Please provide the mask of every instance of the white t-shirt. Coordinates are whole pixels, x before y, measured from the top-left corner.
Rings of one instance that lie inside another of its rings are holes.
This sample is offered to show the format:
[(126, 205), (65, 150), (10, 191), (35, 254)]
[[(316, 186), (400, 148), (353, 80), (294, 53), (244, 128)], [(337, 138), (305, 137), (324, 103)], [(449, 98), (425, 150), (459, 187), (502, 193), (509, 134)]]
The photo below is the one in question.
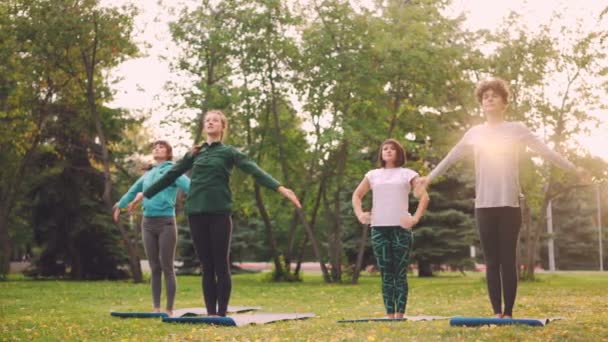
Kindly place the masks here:
[(401, 216), (409, 215), (408, 208), (408, 196), (411, 190), (411, 180), (419, 175), (410, 169), (400, 167), (398, 168), (380, 168), (369, 171), (365, 176), (369, 182), (373, 196), (371, 218), (371, 227), (390, 226), (399, 226)]

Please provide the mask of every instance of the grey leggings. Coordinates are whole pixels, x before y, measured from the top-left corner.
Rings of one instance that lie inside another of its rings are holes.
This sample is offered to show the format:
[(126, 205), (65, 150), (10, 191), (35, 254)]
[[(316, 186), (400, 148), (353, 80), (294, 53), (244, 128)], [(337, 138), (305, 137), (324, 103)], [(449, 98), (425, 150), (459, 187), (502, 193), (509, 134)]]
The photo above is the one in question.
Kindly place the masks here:
[(142, 229), (143, 241), (151, 272), (151, 285), (154, 308), (160, 308), (161, 286), (161, 273), (164, 273), (166, 290), (167, 310), (172, 310), (176, 291), (176, 281), (173, 263), (176, 249), (177, 231), (175, 217), (170, 216), (168, 217), (144, 217), (142, 221)]

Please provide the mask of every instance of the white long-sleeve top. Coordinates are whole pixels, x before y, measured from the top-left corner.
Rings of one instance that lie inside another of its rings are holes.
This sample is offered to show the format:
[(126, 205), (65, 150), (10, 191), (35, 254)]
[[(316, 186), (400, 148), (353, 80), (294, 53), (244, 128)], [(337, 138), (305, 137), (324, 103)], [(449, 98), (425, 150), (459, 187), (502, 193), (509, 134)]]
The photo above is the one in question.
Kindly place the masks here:
[(560, 155), (552, 150), (538, 138), (521, 122), (504, 122), (497, 124), (484, 123), (470, 128), (463, 137), (429, 175), (431, 180), (441, 175), (453, 164), (472, 150), (474, 154), (476, 182), (475, 208), (480, 208), (509, 206), (510, 207), (519, 207), (520, 186), (519, 181), (519, 152), (524, 146), (532, 149), (557, 166), (567, 170), (576, 171), (575, 166)]

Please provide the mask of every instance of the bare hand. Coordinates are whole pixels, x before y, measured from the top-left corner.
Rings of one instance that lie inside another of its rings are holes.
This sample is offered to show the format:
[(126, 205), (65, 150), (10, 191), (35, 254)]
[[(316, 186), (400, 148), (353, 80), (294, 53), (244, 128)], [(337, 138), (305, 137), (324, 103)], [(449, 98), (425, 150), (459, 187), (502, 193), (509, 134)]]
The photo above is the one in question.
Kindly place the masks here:
[(371, 222), (371, 213), (369, 212), (364, 212), (359, 215), (357, 215), (357, 217), (358, 221), (362, 224), (370, 224)]
[(414, 187), (419, 188), (426, 190), (426, 189), (430, 184), (431, 179), (427, 176), (423, 176), (425, 177), (417, 177), (417, 178), (415, 182), (416, 186)]
[(119, 221), (120, 209), (117, 205), (114, 205), (113, 210), (113, 218), (115, 222), (117, 222)]
[(300, 201), (292, 190), (287, 188), (283, 186), (279, 186), (277, 190), (279, 192), (285, 197), (291, 201), (296, 207), (301, 209), (302, 207)]
[(134, 200), (129, 203), (128, 208), (128, 212), (131, 213), (132, 213), (136, 205), (136, 204), (142, 200), (144, 196), (142, 192), (139, 192), (134, 199)]
[(418, 222), (418, 219), (417, 219), (412, 216), (408, 214), (406, 214), (400, 218), (400, 225), (402, 228), (409, 229), (413, 228)]

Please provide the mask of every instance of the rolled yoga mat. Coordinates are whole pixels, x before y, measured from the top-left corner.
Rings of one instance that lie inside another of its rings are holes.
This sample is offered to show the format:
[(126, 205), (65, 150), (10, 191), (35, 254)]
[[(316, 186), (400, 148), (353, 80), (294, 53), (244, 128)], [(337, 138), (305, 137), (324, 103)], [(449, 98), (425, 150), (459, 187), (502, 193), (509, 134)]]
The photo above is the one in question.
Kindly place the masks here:
[(404, 318), (395, 319), (385, 318), (368, 318), (354, 319), (338, 320), (337, 323), (353, 323), (376, 322), (391, 322), (414, 321), (427, 321), (447, 319), (451, 317), (439, 316), (420, 315), (418, 316), (404, 316)]
[[(159, 313), (151, 312), (110, 312), (111, 316), (123, 318), (167, 318), (170, 316), (168, 314), (163, 312)], [(172, 317), (184, 317), (202, 315), (207, 315), (206, 308), (202, 307), (196, 308), (188, 308), (178, 309), (174, 310)], [(240, 306), (228, 306), (228, 312), (230, 313), (247, 312), (261, 309), (260, 307)]]
[(164, 317), (162, 321), (168, 323), (181, 323), (206, 324), (228, 326), (242, 326), (250, 324), (263, 324), (288, 320), (298, 320), (315, 317), (315, 315), (311, 313), (268, 313), (255, 312), (247, 314), (237, 314), (226, 317)]
[(550, 322), (561, 319), (557, 317), (555, 318), (521, 318), (517, 319), (501, 318), (490, 318), (468, 317), (455, 317), (450, 320), (450, 326), (457, 326), (474, 327), (486, 325), (517, 325), (540, 326), (544, 326)]

